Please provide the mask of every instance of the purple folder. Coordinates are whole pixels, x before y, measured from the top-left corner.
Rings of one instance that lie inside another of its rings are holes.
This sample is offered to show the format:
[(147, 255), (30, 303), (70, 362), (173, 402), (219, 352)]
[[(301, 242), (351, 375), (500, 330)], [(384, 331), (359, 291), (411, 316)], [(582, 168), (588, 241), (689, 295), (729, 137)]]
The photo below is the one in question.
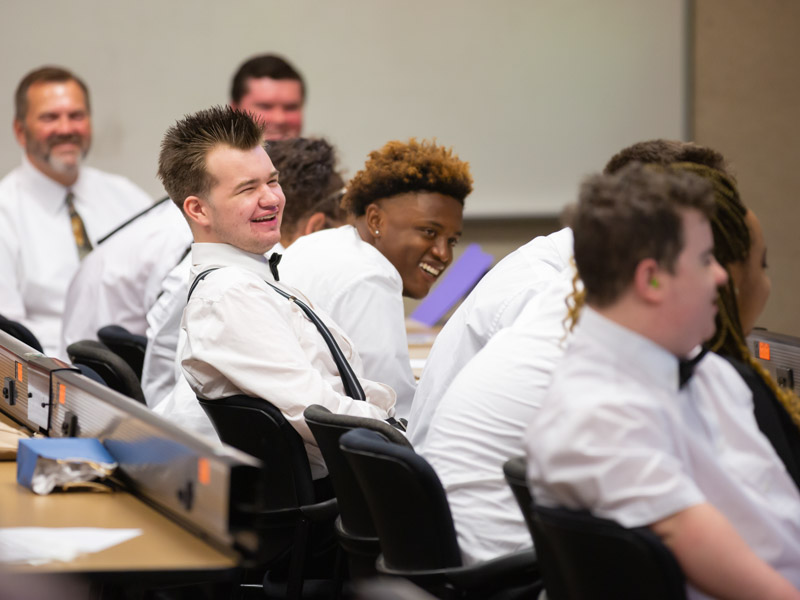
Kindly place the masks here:
[(468, 246), (458, 260), (453, 263), (445, 273), (442, 279), (432, 291), (420, 304), (412, 314), (410, 318), (427, 326), (434, 326), (460, 299), (466, 295), (490, 268), (494, 260), (493, 255), (483, 252), (479, 244), (473, 243)]

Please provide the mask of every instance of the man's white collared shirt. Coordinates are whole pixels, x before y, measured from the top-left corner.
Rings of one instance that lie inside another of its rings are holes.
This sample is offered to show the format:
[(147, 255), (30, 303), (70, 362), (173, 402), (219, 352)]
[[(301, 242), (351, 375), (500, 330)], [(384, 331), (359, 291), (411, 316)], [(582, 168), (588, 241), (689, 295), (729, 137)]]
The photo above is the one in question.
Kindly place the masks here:
[[(614, 520), (626, 527), (647, 526), (697, 504), (708, 502), (721, 511), (754, 552), (796, 586), (800, 586), (800, 495), (768, 440), (759, 431), (755, 421), (750, 390), (727, 361), (711, 352), (700, 361), (688, 383), (679, 389), (678, 358), (656, 344), (585, 307), (579, 325), (540, 410), (526, 434), (529, 481), (537, 504), (589, 510), (597, 516)], [(705, 597), (690, 586), (691, 598)]]
[(167, 199), (96, 247), (82, 262), (69, 287), (65, 302), (62, 336), (63, 353), (71, 343), (85, 339), (97, 339), (97, 330), (106, 325), (120, 325), (133, 334), (145, 335), (147, 327), (146, 314), (153, 306), (162, 288), (162, 283), (168, 272), (178, 264), (192, 242), (192, 234), (181, 211), (171, 200)]
[(300, 238), (287, 249), (281, 263), (281, 278), (294, 287), (301, 290), (340, 325), (353, 341), (364, 365), (365, 377), (388, 384), (397, 394), (396, 409), (399, 417), (408, 417), (416, 385), (410, 364), (402, 295), (403, 286), (400, 274), (390, 261), (373, 246), (362, 240), (354, 226), (347, 225), (339, 228), (320, 231)]
[(298, 298), (305, 299), (297, 290), (274, 281), (266, 257), (245, 252), (226, 244), (193, 244), (191, 280), (208, 268), (221, 267), (198, 283), (183, 313), (178, 351), (184, 375), (195, 393), (203, 398), (214, 399), (243, 394), (266, 399), (278, 408), (304, 439), (314, 479), (327, 473), (321, 455), (303, 417), (304, 408), (312, 404), (319, 404), (336, 413), (383, 419), (394, 415), (395, 394), (389, 387), (360, 377), (363, 372), (361, 361), (344, 332), (321, 310), (318, 314), (328, 327), (359, 379), (368, 401), (353, 400), (345, 395), (343, 384), (331, 352), (317, 328), (297, 305), (280, 295), (265, 282), (271, 282)]
[(75, 208), (80, 215), (92, 244), (130, 217), (148, 206), (153, 201), (147, 194), (125, 178), (85, 166), (81, 167), (79, 177), (73, 186), (67, 188), (47, 177), (23, 157), (22, 165), (12, 171), (0, 181), (0, 231), (0, 313), (7, 318), (20, 322), (32, 331), (42, 344), (46, 355), (59, 357), (63, 311), (67, 288), (80, 263), (65, 198), (69, 189), (73, 191)]
[(568, 269), (554, 282), (530, 301), (514, 323), (496, 334), (456, 376), (434, 413), (424, 445), (416, 449), (435, 469), (446, 491), (464, 562), (472, 564), (531, 547), (531, 537), (511, 490), (504, 478), (503, 465), (507, 460), (524, 454), (524, 434), (528, 425), (535, 418), (556, 366), (563, 356), (568, 336), (564, 321), (566, 314), (565, 298), (572, 290), (572, 270)]
[(573, 249), (573, 233), (568, 227), (547, 236), (537, 237), (504, 258), (487, 273), (450, 318), (437, 337), (428, 357), (414, 397), (408, 421), (408, 435), (415, 448), (423, 444), (436, 407), (455, 377), (464, 366), (497, 332), (513, 323), (527, 303), (569, 267)]

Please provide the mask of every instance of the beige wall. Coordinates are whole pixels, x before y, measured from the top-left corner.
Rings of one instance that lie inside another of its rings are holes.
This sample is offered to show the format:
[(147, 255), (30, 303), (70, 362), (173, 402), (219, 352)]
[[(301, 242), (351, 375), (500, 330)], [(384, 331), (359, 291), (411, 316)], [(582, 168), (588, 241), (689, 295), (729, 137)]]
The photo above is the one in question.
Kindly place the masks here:
[(796, 0), (696, 0), (694, 38), (694, 136), (697, 142), (719, 149), (731, 161), (745, 203), (760, 217), (768, 246), (768, 261), (773, 284), (772, 295), (759, 324), (775, 331), (800, 336), (798, 258), (800, 254), (800, 210), (797, 205), (797, 196), (800, 191), (800, 19), (800, 3)]

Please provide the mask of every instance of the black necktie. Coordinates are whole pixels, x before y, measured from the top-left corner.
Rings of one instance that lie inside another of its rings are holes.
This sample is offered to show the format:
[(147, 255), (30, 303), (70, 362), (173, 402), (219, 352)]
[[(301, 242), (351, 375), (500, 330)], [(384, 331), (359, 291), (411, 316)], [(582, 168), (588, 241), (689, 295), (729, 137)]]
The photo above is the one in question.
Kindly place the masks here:
[(268, 263), (269, 261), (269, 266), (275, 281), (279, 281), (278, 266), (282, 259), (282, 255), (277, 253), (273, 253), (270, 257)]
[(702, 348), (700, 352), (692, 359), (679, 359), (679, 389), (683, 388), (687, 383), (693, 374), (695, 367), (704, 357), (708, 353), (708, 348)]

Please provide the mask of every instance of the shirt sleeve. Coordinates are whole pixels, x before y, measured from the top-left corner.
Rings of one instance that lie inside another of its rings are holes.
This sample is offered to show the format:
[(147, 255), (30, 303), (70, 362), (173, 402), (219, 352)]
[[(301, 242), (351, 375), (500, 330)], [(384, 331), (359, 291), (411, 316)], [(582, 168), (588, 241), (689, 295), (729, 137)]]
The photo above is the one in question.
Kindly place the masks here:
[(706, 501), (703, 494), (684, 470), (669, 434), (670, 428), (664, 419), (634, 398), (620, 399), (610, 404), (565, 402), (564, 410), (543, 412), (530, 429), (527, 438), (529, 473), (535, 498), (540, 504), (590, 510), (597, 516), (612, 519), (627, 527), (648, 525), (691, 506)]
[(19, 245), (15, 233), (15, 226), (6, 219), (6, 215), (0, 212), (0, 264), (0, 301), (0, 315), (12, 320), (21, 322), (30, 328), (26, 320), (27, 315), (20, 287), (21, 279), (19, 270), (21, 263), (19, 256)]
[(356, 281), (345, 289), (338, 290), (329, 315), (347, 333), (363, 363), (365, 376), (369, 379), (387, 384), (396, 392), (397, 398), (396, 408), (398, 416), (407, 418), (416, 388), (416, 384), (410, 363), (402, 297), (389, 278), (379, 275), (373, 275)]
[[(199, 395), (215, 398), (215, 383), (227, 381), (245, 394), (266, 399), (278, 408), (307, 442), (315, 443), (303, 417), (303, 411), (309, 404), (319, 404), (336, 413), (382, 419), (386, 419), (395, 397), (386, 389), (386, 394), (369, 397), (367, 402), (352, 399), (334, 389), (307, 357), (293, 325), (273, 303), (274, 299), (257, 282), (243, 282), (228, 289), (216, 299), (192, 298), (185, 311), (186, 346), (181, 363), (188, 381)], [(310, 342), (326, 347), (321, 337)], [(306, 317), (292, 314), (296, 319)]]

